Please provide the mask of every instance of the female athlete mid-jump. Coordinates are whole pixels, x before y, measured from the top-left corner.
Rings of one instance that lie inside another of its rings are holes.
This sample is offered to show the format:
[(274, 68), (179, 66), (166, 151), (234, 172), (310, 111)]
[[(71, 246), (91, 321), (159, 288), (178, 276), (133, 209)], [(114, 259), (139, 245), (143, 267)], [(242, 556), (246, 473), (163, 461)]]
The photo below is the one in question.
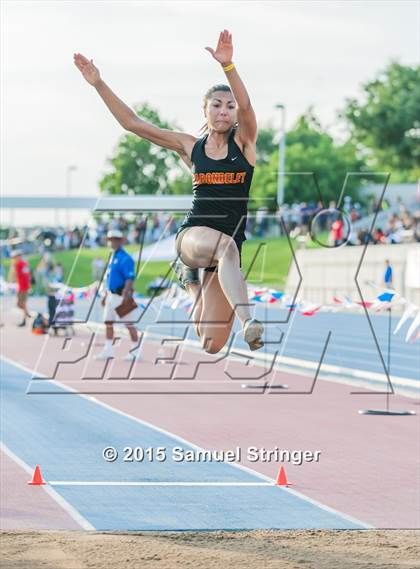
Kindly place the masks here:
[[(257, 124), (255, 115), (246, 89), (232, 61), (233, 52), (232, 35), (225, 29), (220, 34), (216, 50), (206, 47), (216, 61), (220, 63), (230, 85), (219, 84), (209, 89), (204, 97), (205, 134), (200, 138), (184, 133), (160, 128), (138, 117), (134, 111), (118, 98), (101, 78), (99, 71), (91, 60), (78, 53), (74, 55), (74, 62), (88, 83), (94, 86), (109, 109), (124, 129), (160, 146), (177, 152), (192, 172), (193, 182), (193, 204), (177, 232), (176, 247), (179, 259), (174, 267), (183, 287), (187, 289), (194, 299), (193, 317), (195, 329), (206, 352), (215, 354), (224, 347), (230, 335), (235, 313), (240, 320), (245, 340), (253, 351), (264, 346), (262, 339), (263, 327), (259, 321), (251, 318), (246, 284), (241, 271), (241, 246), (244, 241), (249, 193), (256, 157)], [(199, 267), (204, 269), (201, 282), (199, 276)]]

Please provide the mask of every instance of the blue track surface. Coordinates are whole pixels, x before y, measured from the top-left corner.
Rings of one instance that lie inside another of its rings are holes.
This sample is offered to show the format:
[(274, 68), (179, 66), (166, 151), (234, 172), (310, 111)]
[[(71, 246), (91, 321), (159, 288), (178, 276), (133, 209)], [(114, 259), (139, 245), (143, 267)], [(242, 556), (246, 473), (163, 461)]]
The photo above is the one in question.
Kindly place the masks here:
[[(278, 342), (280, 331), (285, 335), (282, 344), (267, 344), (265, 348), (268, 353), (277, 350), (285, 357), (300, 359), (319, 363), (329, 331), (331, 331), (331, 338), (323, 362), (325, 364), (383, 374), (386, 382), (384, 362), (387, 366), (388, 348), (388, 315), (370, 314), (371, 328), (365, 314), (321, 312), (309, 317), (300, 314), (290, 315), (289, 322), (278, 324), (273, 321), (285, 321), (289, 312), (284, 310), (256, 305), (256, 317), (265, 323), (266, 330), (265, 341)], [(405, 335), (412, 321), (408, 320), (396, 336), (392, 334), (400, 318), (393, 316), (391, 320), (391, 344), (390, 375), (412, 379), (420, 384), (418, 369), (418, 343), (412, 344), (405, 342)], [(175, 316), (170, 309), (165, 309), (159, 317), (162, 320), (170, 321), (172, 317), (179, 321), (188, 319), (184, 311), (177, 310)], [(152, 313), (140, 323), (140, 328), (144, 327), (146, 322), (152, 322), (157, 317)], [(171, 325), (162, 325), (160, 333), (171, 333)], [(237, 346), (246, 350), (247, 346), (238, 335)], [(172, 329), (181, 334), (181, 325), (174, 325)], [(234, 330), (240, 330), (237, 321)], [(196, 339), (193, 332), (190, 337)]]
[[(182, 446), (186, 451), (193, 448), (177, 439), (102, 406), (78, 395), (64, 397), (57, 395), (26, 395), (26, 390), (32, 375), (20, 368), (2, 361), (2, 440), (8, 448), (31, 467), (39, 463), (46, 481), (79, 481), (208, 482), (261, 483), (262, 478), (226, 463), (177, 463), (172, 460), (171, 451), (174, 446)], [(104, 486), (55, 486), (55, 490), (98, 530), (177, 530), (294, 528), (359, 529), (364, 526), (309, 502), (285, 489), (274, 486)], [(165, 462), (122, 462), (122, 451), (125, 446), (166, 447), (169, 456)], [(109, 464), (102, 457), (102, 449), (111, 445), (120, 451), (121, 459)], [(49, 382), (48, 389), (52, 391), (63, 389)]]
[[(267, 323), (265, 340), (278, 342), (281, 331), (285, 336), (282, 344), (266, 344), (265, 349), (268, 353), (277, 350), (285, 357), (315, 362), (319, 362), (329, 330), (331, 337), (324, 359), (324, 364), (382, 374), (386, 383), (384, 364), (387, 365), (388, 347), (388, 315), (370, 313), (370, 320), (379, 346), (377, 346), (365, 313), (326, 312), (307, 317), (298, 314), (289, 316), (289, 323), (276, 324), (272, 321), (286, 321), (288, 311), (262, 304), (256, 304), (256, 315), (260, 320)], [(418, 371), (418, 343), (412, 344), (405, 342), (405, 335), (413, 319), (408, 320), (396, 335), (392, 334), (401, 316), (392, 316), (391, 325), (391, 344), (390, 375), (413, 380), (420, 388), (420, 377)], [(183, 335), (185, 325), (189, 325), (189, 338), (198, 341), (185, 310), (164, 308), (158, 313), (150, 307), (139, 322), (139, 329), (144, 330), (152, 324), (154, 332), (163, 335)], [(76, 301), (76, 316), (82, 320), (86, 318), (90, 304), (88, 301)], [(91, 321), (102, 321), (102, 309), (99, 302), (95, 302), (91, 315)], [(30, 307), (46, 311), (46, 300), (34, 297), (30, 301)], [(239, 348), (247, 349), (247, 345), (243, 342), (239, 333), (235, 345)], [(239, 332), (239, 324), (235, 322), (234, 331)]]

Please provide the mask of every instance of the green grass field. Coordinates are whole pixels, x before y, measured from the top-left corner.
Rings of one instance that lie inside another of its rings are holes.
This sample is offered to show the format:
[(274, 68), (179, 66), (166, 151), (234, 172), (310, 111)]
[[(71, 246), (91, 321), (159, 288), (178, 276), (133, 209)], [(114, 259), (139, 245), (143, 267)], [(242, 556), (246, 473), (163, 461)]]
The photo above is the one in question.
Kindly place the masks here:
[[(281, 237), (279, 238), (253, 239), (245, 242), (242, 249), (242, 268), (249, 284), (257, 286), (268, 285), (273, 288), (282, 289), (285, 284), (290, 265), (292, 261), (292, 255), (287, 238)], [(106, 261), (110, 254), (111, 250), (107, 248), (56, 251), (53, 255), (55, 262), (60, 262), (63, 266), (66, 284), (73, 287), (81, 287), (91, 284), (93, 280), (91, 267), (94, 257), (101, 257)], [(139, 273), (135, 285), (136, 291), (142, 294), (146, 294), (148, 285), (155, 277), (169, 275), (169, 279), (175, 279), (175, 275), (170, 270), (169, 262), (151, 262), (140, 265)], [(27, 257), (31, 267), (34, 271), (42, 256), (38, 254)], [(130, 245), (125, 248), (132, 254), (138, 252), (136, 246)], [(10, 260), (4, 260), (3, 265), (7, 275), (10, 265)], [(309, 246), (317, 246), (312, 241)], [(296, 243), (292, 242), (295, 250)]]

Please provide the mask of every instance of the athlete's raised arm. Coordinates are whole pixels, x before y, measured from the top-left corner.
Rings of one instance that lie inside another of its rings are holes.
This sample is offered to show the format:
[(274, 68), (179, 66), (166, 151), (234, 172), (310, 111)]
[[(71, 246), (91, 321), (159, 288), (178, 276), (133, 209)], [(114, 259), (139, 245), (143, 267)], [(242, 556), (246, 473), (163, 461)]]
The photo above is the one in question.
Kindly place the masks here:
[(232, 67), (225, 71), (226, 76), (237, 104), (238, 133), (244, 144), (255, 145), (257, 138), (257, 123), (255, 113), (252, 107), (248, 93), (232, 61), (233, 57), (233, 52), (232, 35), (226, 30), (220, 33), (216, 51), (209, 47), (204, 48), (224, 67)]
[(151, 142), (165, 148), (176, 151), (185, 161), (185, 158), (189, 159), (192, 147), (196, 139), (194, 136), (184, 133), (158, 127), (138, 117), (135, 112), (120, 99), (117, 96), (103, 80), (100, 75), (99, 69), (94, 65), (93, 60), (89, 60), (80, 53), (74, 53), (74, 62), (76, 66), (81, 72), (86, 81), (95, 88), (111, 112), (124, 129), (150, 141)]

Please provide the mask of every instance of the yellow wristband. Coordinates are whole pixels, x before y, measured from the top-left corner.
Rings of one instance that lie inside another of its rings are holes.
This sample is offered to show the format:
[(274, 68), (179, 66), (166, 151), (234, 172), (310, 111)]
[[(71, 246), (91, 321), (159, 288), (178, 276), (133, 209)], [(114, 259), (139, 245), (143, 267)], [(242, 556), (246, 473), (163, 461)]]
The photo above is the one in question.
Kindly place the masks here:
[(233, 69), (234, 69), (235, 65), (232, 63), (228, 65), (229, 66), (223, 67), (223, 69), (226, 73), (227, 72)]

